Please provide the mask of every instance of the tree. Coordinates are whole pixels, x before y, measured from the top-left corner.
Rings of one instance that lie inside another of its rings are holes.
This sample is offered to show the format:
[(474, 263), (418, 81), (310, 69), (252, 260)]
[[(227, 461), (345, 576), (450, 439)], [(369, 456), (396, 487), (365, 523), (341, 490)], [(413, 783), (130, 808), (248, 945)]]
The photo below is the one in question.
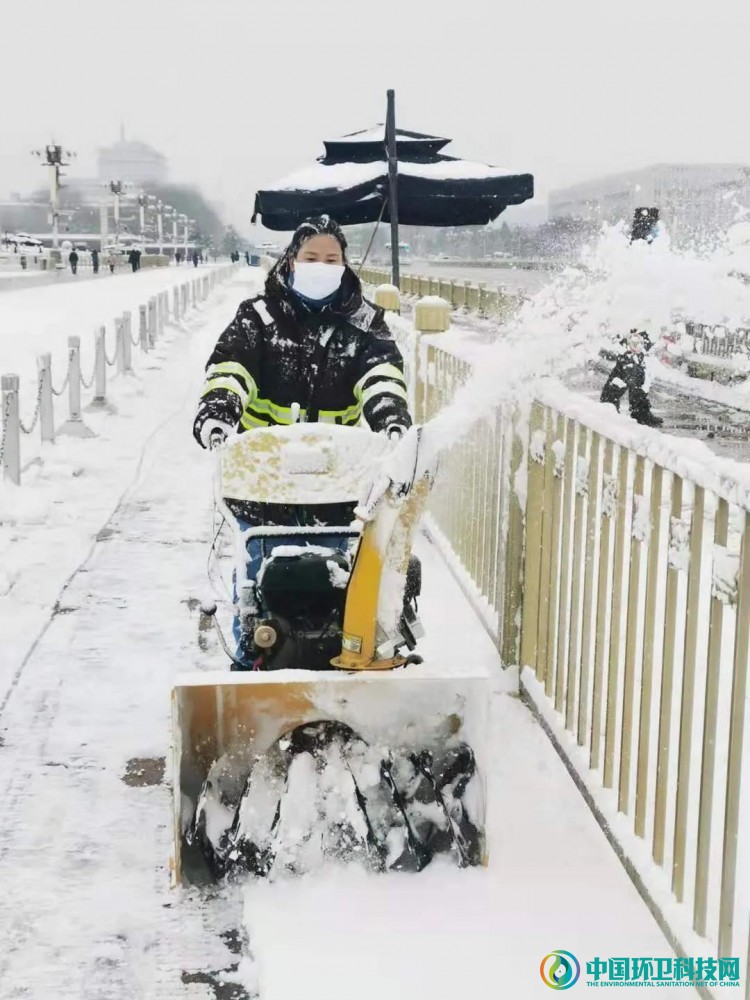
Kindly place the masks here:
[(226, 228), (220, 242), (219, 247), (221, 253), (228, 257), (232, 252), (241, 250), (244, 246), (244, 242), (234, 226), (229, 225)]

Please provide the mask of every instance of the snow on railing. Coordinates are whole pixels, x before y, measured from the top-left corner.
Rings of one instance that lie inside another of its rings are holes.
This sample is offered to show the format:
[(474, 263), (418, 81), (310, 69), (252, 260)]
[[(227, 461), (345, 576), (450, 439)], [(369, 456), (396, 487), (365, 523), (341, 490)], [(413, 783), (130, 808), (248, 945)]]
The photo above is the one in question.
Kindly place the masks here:
[[(698, 453), (692, 444), (632, 426), (558, 386), (538, 391), (533, 405), (504, 403), (457, 444), (442, 453), (427, 526), (496, 643), (505, 665), (520, 664), (520, 689), (553, 741), (643, 896), (677, 950), (687, 955), (739, 956), (744, 971), (750, 951), (750, 740), (747, 706), (750, 645), (750, 472), (740, 464)], [(440, 413), (471, 374), (471, 364), (439, 345), (439, 337), (422, 338), (404, 319), (388, 318), (404, 355), (413, 411), (421, 423)]]
[[(488, 289), (485, 282), (476, 283), (408, 274), (401, 274), (398, 289), (404, 294), (422, 297), (429, 296), (439, 296), (455, 308), (460, 308), (477, 313), (481, 316), (496, 319), (502, 322), (509, 320), (517, 311), (525, 299), (524, 295), (510, 293), (502, 290)], [(391, 283), (390, 271), (368, 267), (364, 267), (359, 271), (361, 280), (368, 284), (377, 285)]]
[[(89, 377), (85, 378), (81, 370), (80, 337), (68, 337), (68, 362), (63, 383), (55, 388), (50, 353), (41, 354), (37, 360), (37, 385), (32, 415), (26, 423), (21, 417), (20, 377), (15, 374), (1, 375), (0, 380), (0, 417), (2, 421), (0, 436), (0, 459), (4, 482), (20, 486), (22, 475), (22, 437), (31, 435), (39, 425), (41, 442), (54, 443), (57, 432), (89, 437), (90, 432), (83, 422), (81, 390), (93, 391), (92, 402), (103, 405), (107, 398), (107, 369), (114, 368), (118, 377), (133, 372), (132, 348), (137, 346), (144, 355), (153, 350), (167, 322), (179, 323), (192, 306), (206, 299), (216, 284), (227, 279), (232, 272), (232, 267), (222, 267), (175, 287), (170, 318), (169, 292), (163, 291), (140, 306), (138, 311), (139, 323), (138, 334), (133, 333), (131, 312), (125, 312), (114, 320), (115, 343), (112, 356), (107, 351), (105, 326), (99, 327), (95, 334), (94, 366)], [(68, 416), (62, 427), (56, 431), (54, 400), (68, 394)]]

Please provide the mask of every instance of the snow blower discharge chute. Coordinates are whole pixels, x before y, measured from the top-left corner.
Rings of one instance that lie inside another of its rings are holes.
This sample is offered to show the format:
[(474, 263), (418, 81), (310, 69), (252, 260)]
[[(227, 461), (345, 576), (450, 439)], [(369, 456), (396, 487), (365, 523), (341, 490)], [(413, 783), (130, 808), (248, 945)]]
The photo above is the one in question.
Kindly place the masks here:
[[(217, 452), (217, 503), (234, 532), (236, 595), (242, 641), (251, 635), (259, 670), (185, 673), (173, 690), (174, 810), (173, 881), (206, 882), (237, 871), (263, 875), (311, 870), (325, 858), (360, 861), (374, 870), (420, 870), (437, 854), (451, 855), (461, 867), (486, 862), (484, 760), (489, 677), (463, 662), (460, 634), (453, 649), (442, 649), (439, 663), (424, 662), (412, 652), (423, 633), (417, 614), (421, 571), (410, 551), (434, 477), (423, 465), (422, 428), (413, 427), (397, 443), (361, 427), (302, 423), (256, 430), (229, 439)], [(356, 503), (356, 522), (338, 525), (248, 527), (242, 511), (257, 503), (313, 506)], [(267, 553), (254, 580), (247, 579), (248, 541), (260, 538)]]

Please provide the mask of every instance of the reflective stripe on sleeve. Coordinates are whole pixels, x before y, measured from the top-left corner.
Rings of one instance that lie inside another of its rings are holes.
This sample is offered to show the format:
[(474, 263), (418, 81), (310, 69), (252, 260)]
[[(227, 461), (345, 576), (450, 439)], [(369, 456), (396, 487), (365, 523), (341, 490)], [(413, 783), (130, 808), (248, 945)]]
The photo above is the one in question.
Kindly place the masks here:
[(356, 398), (360, 398), (363, 385), (372, 378), (387, 378), (395, 380), (406, 385), (405, 377), (398, 367), (390, 363), (384, 363), (371, 367), (358, 381), (354, 387), (354, 394)]
[(257, 386), (254, 379), (245, 367), (237, 362), (231, 361), (227, 361), (210, 365), (207, 371), (207, 378), (211, 379), (217, 376), (234, 376), (244, 380), (244, 387), (250, 398), (257, 396)]
[(248, 394), (238, 381), (234, 378), (223, 378), (215, 377), (207, 381), (201, 393), (201, 397), (205, 396), (209, 393), (217, 389), (225, 389), (235, 394), (240, 398), (243, 410), (247, 404), (248, 398)]
[(386, 394), (396, 396), (408, 401), (407, 391), (404, 386), (390, 381), (380, 381), (361, 392), (361, 400), (363, 405), (374, 397)]

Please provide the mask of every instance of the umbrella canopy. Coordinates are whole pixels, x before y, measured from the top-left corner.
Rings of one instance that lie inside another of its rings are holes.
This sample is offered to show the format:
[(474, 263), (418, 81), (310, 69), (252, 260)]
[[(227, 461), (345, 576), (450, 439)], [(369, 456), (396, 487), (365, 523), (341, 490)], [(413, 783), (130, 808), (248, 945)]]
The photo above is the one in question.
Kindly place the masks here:
[[(379, 220), (390, 221), (387, 201), (389, 187), (384, 125), (379, 126), (323, 142), (327, 153), (310, 166), (282, 179), (271, 187), (256, 194), (253, 222), (260, 215), (265, 228), (280, 231), (294, 230), (306, 217), (329, 213), (343, 226)], [(451, 140), (446, 138), (396, 129), (396, 148), (398, 163), (398, 222), (406, 225), (439, 226), (483, 225), (498, 217), (508, 205), (519, 204), (534, 196), (532, 174), (515, 174), (504, 169), (444, 155), (441, 151)]]

